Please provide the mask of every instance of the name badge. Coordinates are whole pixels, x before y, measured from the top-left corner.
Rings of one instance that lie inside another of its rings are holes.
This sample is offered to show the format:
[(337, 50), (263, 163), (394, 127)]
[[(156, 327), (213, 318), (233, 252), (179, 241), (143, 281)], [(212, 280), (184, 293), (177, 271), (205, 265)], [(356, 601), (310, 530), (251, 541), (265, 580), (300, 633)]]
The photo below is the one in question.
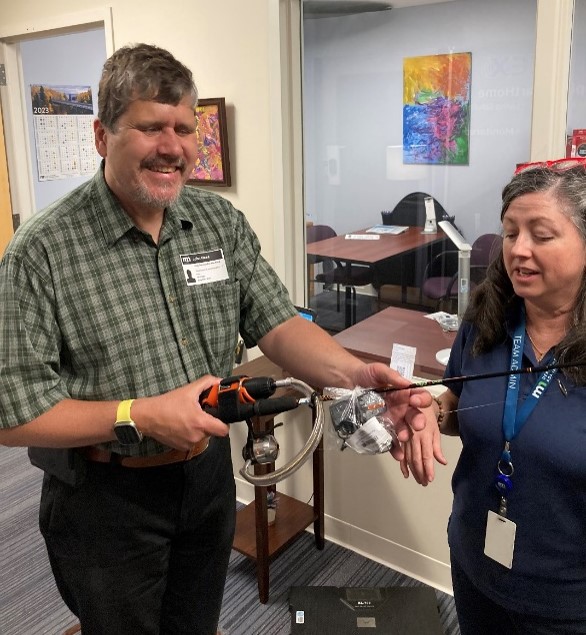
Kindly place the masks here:
[(188, 286), (200, 285), (225, 280), (229, 278), (222, 248), (212, 251), (193, 254), (188, 254), (180, 255), (181, 263), (184, 273), (187, 285)]
[(484, 554), (486, 555), (509, 569), (512, 568), (516, 529), (516, 524), (508, 519), (494, 512), (489, 510), (487, 520)]

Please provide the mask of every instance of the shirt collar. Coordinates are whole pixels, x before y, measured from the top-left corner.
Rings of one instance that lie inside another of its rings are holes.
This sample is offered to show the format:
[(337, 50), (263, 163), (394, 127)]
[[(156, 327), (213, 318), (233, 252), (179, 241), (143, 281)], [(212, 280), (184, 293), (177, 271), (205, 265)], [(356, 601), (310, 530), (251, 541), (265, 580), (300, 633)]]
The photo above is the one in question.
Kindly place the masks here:
[[(104, 160), (92, 180), (90, 194), (92, 202), (102, 234), (107, 245), (112, 246), (129, 231), (139, 232), (131, 219), (124, 210), (118, 199), (106, 183), (104, 175)], [(181, 194), (177, 202), (169, 206), (166, 210), (164, 224), (161, 233), (161, 240), (167, 240), (180, 231), (192, 229), (193, 224), (181, 211)]]

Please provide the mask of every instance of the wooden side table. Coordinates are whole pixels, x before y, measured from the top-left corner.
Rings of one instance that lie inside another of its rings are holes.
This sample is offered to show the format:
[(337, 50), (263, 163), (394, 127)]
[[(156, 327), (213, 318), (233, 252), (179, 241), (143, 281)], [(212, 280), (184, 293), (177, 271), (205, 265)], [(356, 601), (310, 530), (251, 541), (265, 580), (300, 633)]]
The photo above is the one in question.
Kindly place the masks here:
[[(324, 484), (323, 441), (313, 453), (313, 472), (314, 502), (313, 507), (289, 496), (279, 493), (275, 521), (269, 526), (267, 497), (268, 491), (275, 491), (275, 486), (263, 487), (255, 486), (255, 500), (237, 512), (236, 529), (233, 548), (256, 562), (259, 599), (261, 603), (267, 603), (269, 595), (269, 565), (272, 560), (298, 538), (309, 525), (313, 522), (316, 547), (322, 550), (324, 546)], [(265, 357), (261, 357), (238, 367), (234, 372), (235, 375), (283, 377), (282, 370)], [(257, 417), (253, 421), (255, 432), (270, 432), (274, 424), (274, 417)], [(274, 464), (255, 465), (255, 474), (265, 474), (274, 470)]]

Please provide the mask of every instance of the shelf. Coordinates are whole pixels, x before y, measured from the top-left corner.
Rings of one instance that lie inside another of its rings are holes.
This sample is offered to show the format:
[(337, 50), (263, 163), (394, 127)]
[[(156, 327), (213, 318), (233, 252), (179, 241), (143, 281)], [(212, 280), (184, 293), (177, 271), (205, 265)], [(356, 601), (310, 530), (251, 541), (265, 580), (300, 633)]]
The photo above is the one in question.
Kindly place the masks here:
[[(268, 525), (267, 491), (276, 492), (276, 486), (254, 486), (255, 500), (237, 513), (235, 534), (233, 545), (235, 550), (256, 562), (259, 599), (261, 603), (267, 603), (269, 594), (269, 562), (284, 550), (300, 536), (307, 527), (313, 523), (316, 548), (323, 549), (325, 544), (324, 531), (324, 486), (323, 441), (320, 441), (312, 456), (313, 470), (313, 507), (279, 492), (276, 493), (277, 504), (274, 524)], [(256, 377), (265, 376), (278, 378), (283, 376), (283, 371), (266, 358), (262, 357), (235, 368), (234, 374)], [(274, 416), (253, 417), (253, 425), (256, 433), (266, 433), (273, 429)], [(266, 474), (274, 470), (274, 463), (253, 466), (256, 475)]]
[[(313, 507), (281, 493), (278, 492), (276, 514), (274, 524), (268, 525), (268, 559), (272, 558), (288, 547), (306, 528), (318, 519), (318, 515)], [(255, 510), (255, 501), (238, 511), (236, 523), (236, 534), (233, 545), (235, 550), (252, 559), (257, 559), (257, 524)]]

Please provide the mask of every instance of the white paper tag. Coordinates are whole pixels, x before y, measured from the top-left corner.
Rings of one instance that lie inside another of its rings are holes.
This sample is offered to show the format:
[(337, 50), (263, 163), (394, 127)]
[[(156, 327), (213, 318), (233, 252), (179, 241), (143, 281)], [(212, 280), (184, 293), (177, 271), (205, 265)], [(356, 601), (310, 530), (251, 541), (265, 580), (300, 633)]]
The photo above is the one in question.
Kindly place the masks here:
[(380, 240), (380, 235), (376, 234), (346, 234), (344, 239), (351, 240)]
[(508, 519), (501, 516), (493, 511), (488, 512), (484, 552), (487, 556), (511, 570), (512, 567), (516, 530), (516, 524)]
[(186, 254), (180, 255), (181, 262), (186, 280), (187, 286), (199, 285), (228, 279), (228, 274), (223, 252), (221, 249), (193, 254)]
[(359, 454), (377, 454), (389, 451), (393, 442), (394, 438), (393, 434), (375, 417), (371, 417), (355, 432), (346, 440), (346, 444)]
[(390, 367), (398, 372), (402, 376), (408, 379), (412, 379), (413, 375), (417, 347), (413, 347), (397, 344), (393, 344), (393, 345), (390, 363)]

